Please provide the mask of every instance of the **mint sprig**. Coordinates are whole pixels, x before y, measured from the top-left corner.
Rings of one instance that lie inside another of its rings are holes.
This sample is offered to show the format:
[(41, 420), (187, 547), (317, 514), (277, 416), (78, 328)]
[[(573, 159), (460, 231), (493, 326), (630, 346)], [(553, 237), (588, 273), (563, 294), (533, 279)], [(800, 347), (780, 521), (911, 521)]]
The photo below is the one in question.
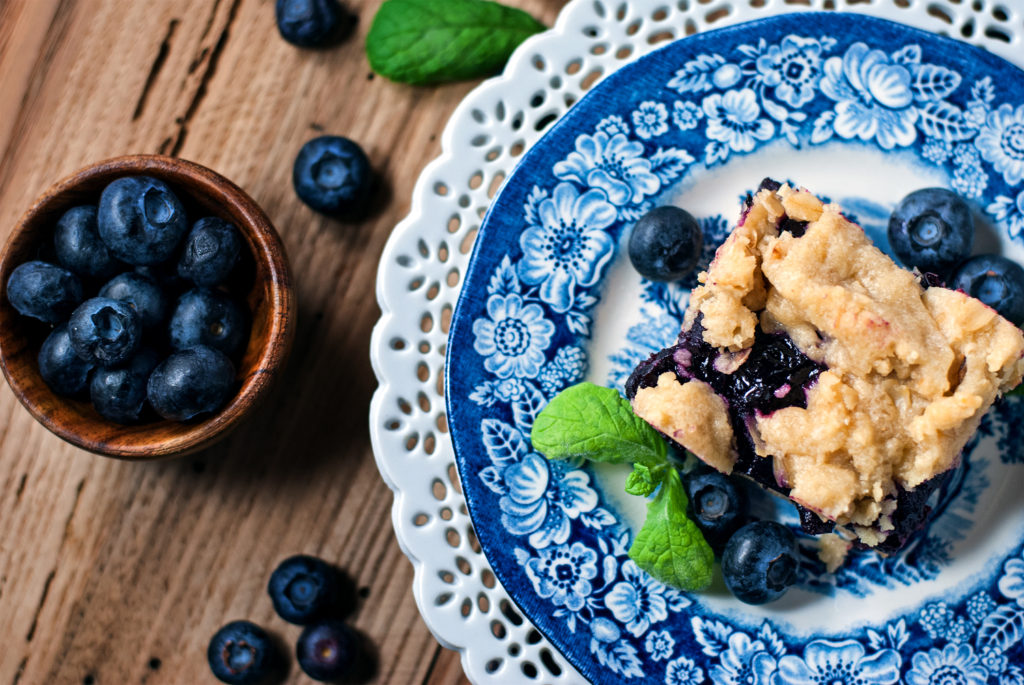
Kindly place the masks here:
[(641, 464), (652, 468), (666, 463), (668, 451), (663, 439), (652, 427), (634, 414), (630, 405), (616, 390), (587, 383), (580, 383), (563, 390), (546, 406), (536, 418), (531, 431), (531, 441), (535, 449), (551, 459), (583, 459), (606, 463)]
[(660, 484), (664, 476), (663, 473), (665, 467), (656, 467), (652, 469), (642, 464), (633, 464), (633, 470), (629, 475), (625, 484), (625, 492), (632, 495), (644, 497), (649, 496), (655, 492)]
[(629, 550), (629, 556), (641, 568), (657, 580), (686, 591), (699, 591), (708, 587), (712, 579), (714, 554), (696, 524), (687, 516), (686, 509), (688, 500), (677, 470), (670, 467), (664, 471), (664, 476), (657, 494), (648, 504), (646, 519)]
[(386, 0), (377, 12), (366, 40), (366, 51), (372, 69), (377, 73), (395, 81), (412, 84), (426, 84), (476, 78), (492, 74), (501, 69), (517, 46), (531, 35), (545, 30), (545, 26), (523, 11), (486, 0)]
[(629, 556), (637, 565), (659, 581), (687, 591), (705, 589), (711, 583), (714, 555), (699, 529), (686, 513), (688, 500), (677, 470), (669, 460), (666, 442), (651, 426), (634, 414), (629, 403), (615, 390), (588, 383), (581, 383), (563, 390), (541, 412), (534, 421), (531, 433), (532, 446), (550, 459), (585, 459), (596, 462), (634, 465), (625, 485), (626, 493), (646, 497), (656, 493), (648, 505), (647, 516), (629, 551)]

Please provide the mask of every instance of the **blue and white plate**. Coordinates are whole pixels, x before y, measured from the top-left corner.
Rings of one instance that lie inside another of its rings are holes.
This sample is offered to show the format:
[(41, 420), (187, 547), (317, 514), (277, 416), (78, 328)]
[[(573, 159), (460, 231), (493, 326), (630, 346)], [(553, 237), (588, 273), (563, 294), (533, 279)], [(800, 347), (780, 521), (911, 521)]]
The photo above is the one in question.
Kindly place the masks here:
[[(758, 608), (734, 601), (719, 580), (708, 592), (686, 595), (654, 581), (629, 560), (627, 551), (645, 513), (645, 502), (622, 492), (628, 468), (551, 463), (532, 450), (528, 437), (535, 416), (560, 389), (583, 379), (619, 388), (638, 360), (675, 341), (689, 290), (646, 282), (631, 268), (621, 242), (636, 218), (656, 204), (677, 203), (698, 217), (706, 234), (705, 265), (738, 216), (739, 198), (767, 176), (793, 182), (841, 204), (884, 250), (887, 215), (902, 196), (918, 187), (952, 187), (971, 202), (981, 226), (975, 252), (999, 252), (1024, 262), (1024, 72), (985, 51), (896, 24), (860, 16), (828, 13), (781, 16), (685, 38), (641, 59), (604, 80), (533, 147), (509, 178), (483, 223), (453, 321), (447, 363), (448, 416), (464, 490), (479, 541), (507, 591), (534, 625), (594, 682), (716, 683), (1024, 684), (1024, 449), (1020, 430), (1024, 401), (1008, 397), (989, 413), (950, 485), (931, 502), (938, 512), (925, 532), (896, 557), (854, 552), (843, 570), (829, 575), (817, 560), (814, 539), (803, 535), (801, 581), (780, 601)], [(798, 528), (794, 510), (785, 502), (754, 491), (754, 511)]]

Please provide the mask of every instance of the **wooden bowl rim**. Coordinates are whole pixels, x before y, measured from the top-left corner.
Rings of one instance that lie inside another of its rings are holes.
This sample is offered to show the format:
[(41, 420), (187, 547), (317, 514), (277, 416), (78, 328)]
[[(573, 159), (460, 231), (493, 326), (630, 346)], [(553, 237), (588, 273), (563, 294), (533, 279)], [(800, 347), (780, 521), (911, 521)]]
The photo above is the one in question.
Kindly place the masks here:
[[(255, 247), (253, 258), (265, 266), (270, 281), (265, 305), (270, 308), (266, 338), (254, 368), (243, 380), (240, 388), (228, 404), (218, 412), (192, 425), (184, 432), (147, 442), (136, 431), (131, 442), (119, 441), (117, 437), (105, 442), (89, 439), (62, 421), (42, 411), (30, 397), (21, 377), (9, 369), (7, 350), (0, 343), (0, 367), (15, 395), (36, 420), (65, 441), (96, 454), (130, 460), (149, 460), (183, 455), (205, 447), (222, 437), (242, 419), (269, 387), (276, 371), (284, 365), (294, 336), (294, 307), (290, 272), (283, 244), (267, 215), (247, 193), (227, 178), (200, 164), (183, 159), (157, 155), (128, 155), (108, 159), (85, 167), (50, 186), (19, 219), (0, 253), (0, 288), (6, 294), (6, 280), (15, 265), (9, 263), (15, 239), (55, 202), (59, 202), (65, 193), (97, 178), (146, 173), (155, 174), (179, 186), (186, 180), (199, 184), (208, 195), (223, 198), (233, 211), (242, 217), (246, 225), (240, 227)], [(166, 424), (162, 421), (151, 425), (158, 427)]]

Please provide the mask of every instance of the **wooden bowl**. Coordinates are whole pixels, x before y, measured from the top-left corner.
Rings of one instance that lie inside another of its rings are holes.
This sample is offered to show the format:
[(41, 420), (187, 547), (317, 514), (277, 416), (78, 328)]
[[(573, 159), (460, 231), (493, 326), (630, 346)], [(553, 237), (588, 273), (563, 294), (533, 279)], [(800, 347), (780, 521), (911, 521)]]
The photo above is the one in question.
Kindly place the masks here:
[[(17, 397), (35, 418), (62, 439), (97, 454), (129, 460), (144, 460), (179, 456), (209, 446), (238, 424), (260, 399), (284, 364), (294, 333), (294, 308), (289, 269), (281, 240), (264, 212), (243, 190), (215, 172), (192, 162), (167, 157), (139, 155), (115, 158), (88, 167), (49, 188), (17, 223), (0, 258), (0, 367)], [(253, 328), (237, 369), (238, 393), (217, 413), (182, 423), (159, 419), (126, 427), (102, 418), (87, 400), (70, 399), (53, 394), (40, 375), (36, 356), (51, 327), (19, 314), (7, 300), (6, 285), (12, 270), (20, 264), (45, 254), (51, 244), (55, 223), (65, 211), (79, 204), (96, 204), (104, 187), (115, 179), (130, 175), (148, 175), (165, 181), (180, 196), (191, 221), (203, 216), (217, 216), (237, 226), (253, 258), (241, 269), (244, 280), (238, 290), (245, 291)]]

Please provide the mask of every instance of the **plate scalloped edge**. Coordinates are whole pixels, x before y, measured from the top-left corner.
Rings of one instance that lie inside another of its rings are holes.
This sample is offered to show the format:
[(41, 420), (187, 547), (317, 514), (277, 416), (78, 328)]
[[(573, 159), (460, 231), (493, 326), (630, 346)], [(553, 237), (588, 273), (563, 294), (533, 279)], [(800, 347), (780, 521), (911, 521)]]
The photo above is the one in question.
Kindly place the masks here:
[(676, 0), (573, 0), (561, 12), (554, 28), (527, 40), (514, 54), (502, 75), (480, 84), (458, 106), (441, 135), (442, 154), (423, 169), (414, 189), (410, 212), (389, 237), (379, 264), (376, 293), (382, 312), (371, 337), (371, 362), (379, 384), (369, 408), (371, 441), (379, 470), (394, 494), (392, 521), (399, 544), (414, 566), (413, 594), (426, 624), (443, 646), (460, 651), (465, 674), (475, 683), (522, 682), (576, 683), (585, 681), (522, 615), (497, 581), (475, 537), (460, 486), (444, 412), (443, 381), (448, 328), (475, 236), (487, 208), (521, 155), (593, 85), (614, 70), (673, 39), (771, 15), (817, 9), (831, 9), (868, 14), (963, 39), (1018, 64), (1024, 40), (1024, 16), (998, 1), (982, 0), (976, 10), (944, 0), (809, 0), (804, 4), (790, 4), (782, 0)]

